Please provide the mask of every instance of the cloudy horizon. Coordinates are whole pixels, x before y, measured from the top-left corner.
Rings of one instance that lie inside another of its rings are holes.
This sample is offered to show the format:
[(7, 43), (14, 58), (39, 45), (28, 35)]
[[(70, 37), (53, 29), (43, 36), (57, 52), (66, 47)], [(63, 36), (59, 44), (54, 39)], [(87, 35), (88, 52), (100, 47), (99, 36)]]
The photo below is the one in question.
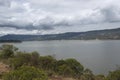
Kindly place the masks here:
[(116, 28), (120, 28), (120, 9), (119, 0), (95, 0), (44, 0), (46, 1), (40, 0), (0, 0), (0, 35), (9, 34), (52, 34), (68, 32), (80, 32), (94, 30), (109, 29)]

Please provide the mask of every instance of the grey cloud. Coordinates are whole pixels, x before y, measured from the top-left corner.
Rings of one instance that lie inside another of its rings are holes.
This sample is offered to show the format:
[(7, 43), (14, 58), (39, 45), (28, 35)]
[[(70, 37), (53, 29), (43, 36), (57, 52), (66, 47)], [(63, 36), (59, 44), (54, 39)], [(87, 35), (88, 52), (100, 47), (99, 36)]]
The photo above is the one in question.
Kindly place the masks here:
[(0, 33), (1, 35), (10, 34), (39, 34), (41, 33), (37, 30), (32, 30), (20, 29), (13, 28), (7, 27), (3, 27), (1, 28), (0, 26)]
[(42, 30), (52, 30), (57, 27), (62, 26), (67, 27), (68, 26), (72, 26), (72, 23), (67, 20), (63, 19), (62, 19), (59, 21), (52, 16), (53, 17), (49, 16), (45, 16), (47, 17), (38, 20), (34, 22), (30, 23), (26, 22), (28, 23), (17, 22), (19, 21), (14, 21), (10, 22), (12, 21), (8, 21), (1, 23), (0, 22), (0, 27), (9, 27), (19, 29), (23, 29), (34, 30), (32, 29), (37, 30), (35, 29)]
[(110, 7), (105, 8), (101, 10), (101, 12), (104, 16), (106, 22), (120, 22), (120, 8), (114, 6), (110, 6)]
[(55, 16), (46, 16), (45, 18), (41, 19), (38, 21), (36, 26), (43, 26), (44, 27), (53, 29), (53, 27), (66, 26), (71, 26), (69, 21), (65, 19), (59, 20), (55, 18), (53, 17)]
[(0, 0), (0, 7), (3, 6), (9, 7), (10, 5), (10, 0)]
[[(72, 29), (76, 26), (79, 28), (81, 28), (85, 25), (97, 24), (110, 23), (119, 23), (120, 21), (120, 7), (118, 4), (119, 0), (106, 0), (102, 1), (94, 0), (56, 0), (50, 1), (52, 0), (44, 0), (46, 1), (40, 0), (0, 0), (0, 28), (5, 28), (6, 26), (9, 30), (9, 28), (13, 28), (16, 30), (27, 30), (31, 31), (35, 30), (42, 31), (49, 31), (54, 32), (55, 30), (59, 32), (58, 29), (61, 31), (66, 29), (66, 31), (71, 29), (67, 29), (69, 28), (73, 28)], [(109, 27), (103, 26), (107, 28)], [(75, 30), (77, 29), (76, 27)]]
[(12, 27), (18, 29), (34, 30), (54, 30), (55, 28), (62, 27), (60, 28), (69, 27), (76, 26), (85, 25), (92, 24), (96, 24), (104, 22), (108, 22), (119, 21), (120, 18), (117, 16), (120, 15), (115, 13), (117, 12), (113, 11), (115, 9), (108, 8), (104, 8), (106, 9), (101, 9), (93, 10), (93, 12), (88, 16), (84, 18), (82, 18), (79, 16), (80, 17), (75, 16), (71, 19), (68, 18), (70, 17), (60, 18), (61, 17), (57, 17), (61, 19), (60, 20), (58, 19), (54, 16), (50, 15), (43, 18), (41, 18), (37, 20), (30, 23), (27, 23), (27, 24), (15, 21), (2, 24), (0, 24), (0, 27)]
[(1, 29), (2, 28), (6, 27), (11, 28), (20, 29), (33, 30), (37, 30), (35, 29), (40, 30), (49, 30), (54, 28), (49, 28), (51, 27), (47, 26), (47, 24), (40, 26), (27, 25), (23, 26), (18, 25), (14, 24), (0, 24)]
[[(21, 23), (18, 24), (17, 22), (9, 22), (8, 24), (6, 23), (2, 25), (1, 26), (1, 27), (4, 26), (14, 27), (18, 29), (37, 29), (50, 30), (54, 29), (54, 27), (64, 26), (63, 27), (67, 26), (65, 27), (70, 26), (79, 25), (90, 24), (94, 24), (104, 22), (111, 22), (116, 21), (114, 22), (119, 21), (120, 21), (120, 17), (119, 16), (120, 14), (114, 9), (110, 8), (107, 8), (103, 9), (98, 9), (97, 12), (94, 10), (93, 9), (93, 13), (92, 13), (87, 17), (81, 19), (81, 17), (78, 17), (74, 16), (72, 20), (69, 20), (69, 19), (67, 16), (64, 20), (64, 18), (62, 19), (61, 17), (61, 20), (57, 20), (55, 17), (50, 15), (45, 17), (41, 19), (38, 19), (37, 21), (30, 23), (27, 24)], [(20, 24), (22, 25), (19, 25)]]
[(33, 25), (33, 23), (30, 23), (25, 25), (21, 23), (21, 25), (19, 25), (15, 23), (3, 23), (5, 24), (0, 24), (1, 29), (3, 27), (4, 28), (5, 27), (19, 29), (32, 30), (50, 30), (54, 28), (48, 25), (50, 24), (37, 25), (37, 26)]

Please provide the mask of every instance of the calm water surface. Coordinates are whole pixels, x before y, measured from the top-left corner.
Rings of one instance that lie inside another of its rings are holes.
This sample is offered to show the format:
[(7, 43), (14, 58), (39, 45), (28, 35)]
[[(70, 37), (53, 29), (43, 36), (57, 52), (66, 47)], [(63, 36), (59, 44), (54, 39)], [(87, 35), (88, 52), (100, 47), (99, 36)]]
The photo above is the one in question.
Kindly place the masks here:
[[(87, 68), (91, 69), (95, 74), (106, 74), (111, 70), (113, 70), (117, 68), (118, 67), (115, 67), (120, 65), (120, 40), (101, 41), (99, 40), (84, 41), (76, 40), (64, 40), (62, 41), (31, 41), (20, 43), (11, 43), (14, 45), (20, 49), (20, 50), (25, 51), (29, 51), (29, 52), (33, 51), (37, 51), (41, 54), (39, 55), (54, 55), (57, 59), (74, 58), (76, 59)], [(2, 45), (1, 43), (0, 45)]]

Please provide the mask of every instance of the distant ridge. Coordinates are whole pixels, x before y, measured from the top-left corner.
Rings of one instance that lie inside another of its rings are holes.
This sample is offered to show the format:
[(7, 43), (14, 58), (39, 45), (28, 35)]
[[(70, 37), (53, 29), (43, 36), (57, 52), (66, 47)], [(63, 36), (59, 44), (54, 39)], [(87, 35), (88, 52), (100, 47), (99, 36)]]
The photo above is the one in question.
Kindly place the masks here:
[(116, 28), (118, 29), (113, 29), (99, 30), (90, 31), (84, 32), (70, 32), (59, 34), (55, 34), (41, 35), (22, 35), (10, 34), (0, 37), (0, 40), (13, 40), (28, 41), (32, 41), (39, 40), (37, 41), (42, 40), (92, 40), (96, 39), (103, 40), (110, 40), (108, 39), (113, 40), (119, 40), (120, 38), (120, 28)]

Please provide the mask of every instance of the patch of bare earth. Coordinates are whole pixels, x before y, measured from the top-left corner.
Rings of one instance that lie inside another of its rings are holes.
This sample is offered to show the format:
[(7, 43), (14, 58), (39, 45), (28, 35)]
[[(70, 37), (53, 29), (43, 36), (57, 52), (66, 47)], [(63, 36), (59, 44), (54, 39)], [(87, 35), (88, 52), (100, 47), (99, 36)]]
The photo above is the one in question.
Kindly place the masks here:
[(55, 77), (51, 77), (50, 80), (75, 80), (77, 79), (69, 78), (65, 78), (58, 76), (53, 76)]
[(0, 63), (0, 75), (2, 75), (2, 74), (10, 71), (9, 65), (5, 64), (1, 62)]

